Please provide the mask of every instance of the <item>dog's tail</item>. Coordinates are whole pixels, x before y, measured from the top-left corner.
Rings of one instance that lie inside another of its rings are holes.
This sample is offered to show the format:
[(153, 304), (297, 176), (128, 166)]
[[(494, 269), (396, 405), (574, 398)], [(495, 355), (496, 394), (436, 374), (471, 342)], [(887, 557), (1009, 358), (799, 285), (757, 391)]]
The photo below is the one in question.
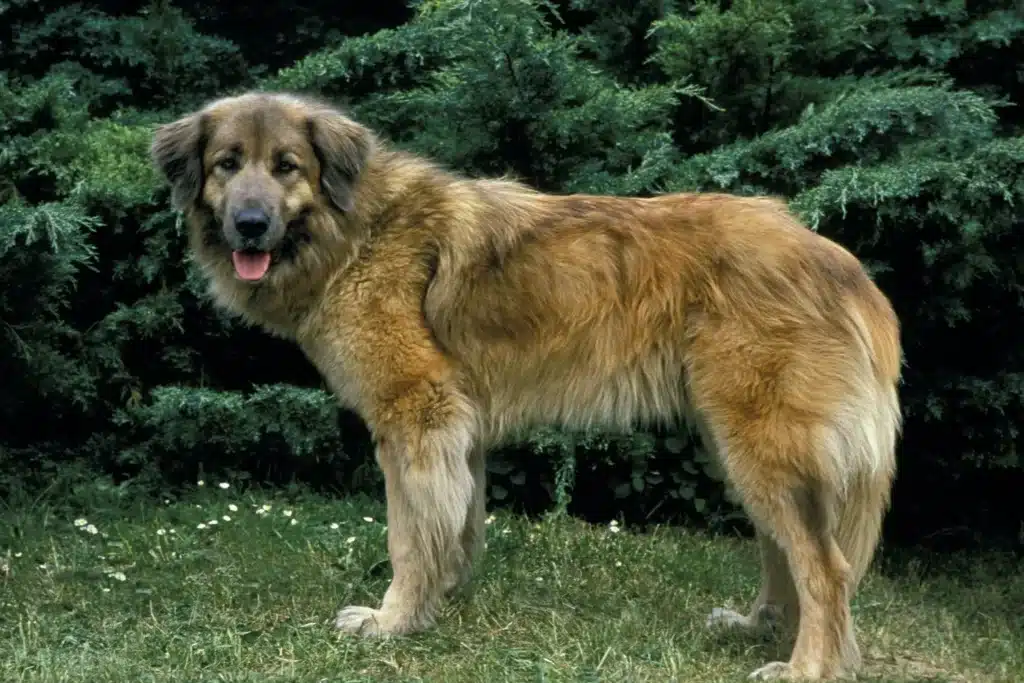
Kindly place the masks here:
[(891, 471), (872, 474), (863, 474), (852, 481), (838, 514), (838, 521), (835, 537), (840, 549), (850, 566), (851, 592), (860, 582), (870, 565), (880, 538), (882, 521), (890, 502), (890, 492), (893, 476)]
[(898, 321), (888, 300), (876, 289), (872, 288), (871, 295), (859, 303), (851, 317), (858, 338), (863, 345), (866, 361), (860, 400), (844, 425), (845, 443), (835, 444), (844, 450), (843, 488), (835, 503), (835, 539), (851, 568), (851, 590), (860, 582), (869, 567), (880, 538), (883, 518), (891, 503), (891, 491), (896, 469), (896, 444), (901, 428), (902, 417), (897, 388), (902, 360)]

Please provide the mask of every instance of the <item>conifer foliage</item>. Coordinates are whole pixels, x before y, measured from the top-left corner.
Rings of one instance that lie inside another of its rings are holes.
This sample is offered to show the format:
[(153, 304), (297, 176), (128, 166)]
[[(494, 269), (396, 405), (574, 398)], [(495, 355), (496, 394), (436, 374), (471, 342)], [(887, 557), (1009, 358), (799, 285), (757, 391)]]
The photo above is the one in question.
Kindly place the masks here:
[[(901, 538), (955, 524), (1013, 534), (1024, 520), (1014, 500), (1024, 482), (1019, 416), (1024, 415), (1024, 352), (1014, 336), (1024, 320), (1022, 76), (1024, 21), (1012, 2), (744, 0), (729, 3), (656, 0), (429, 0), (383, 3), (338, 18), (335, 2), (269, 3), (266, 15), (188, 2), (154, 1), (138, 14), (125, 14), (117, 2), (14, 1), (0, 4), (0, 22), (13, 27), (13, 40), (0, 42), (0, 487), (36, 487), (71, 469), (148, 488), (170, 489), (212, 472), (274, 484), (296, 479), (347, 490), (378, 485), (364, 426), (335, 405), (308, 363), (290, 345), (221, 317), (208, 303), (185, 253), (181, 226), (146, 158), (152, 127), (213, 97), (253, 87), (302, 91), (330, 97), (398, 144), (472, 176), (510, 174), (548, 191), (645, 195), (674, 190), (712, 190), (785, 196), (809, 224), (864, 258), (900, 313), (907, 356), (902, 396), (907, 417), (891, 531)], [(491, 498), (539, 509), (554, 504), (588, 515), (687, 516), (719, 524), (739, 516), (697, 440), (676, 433), (572, 434), (545, 429), (492, 457)]]

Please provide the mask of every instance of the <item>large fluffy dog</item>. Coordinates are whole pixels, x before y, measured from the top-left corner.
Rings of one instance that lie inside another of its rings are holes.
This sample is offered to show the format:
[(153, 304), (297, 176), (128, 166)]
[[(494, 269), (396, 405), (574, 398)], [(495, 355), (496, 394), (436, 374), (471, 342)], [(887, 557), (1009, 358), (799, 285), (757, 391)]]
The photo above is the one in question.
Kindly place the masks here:
[(901, 422), (897, 385), (901, 362), (899, 324), (888, 301), (849, 252), (802, 226), (778, 200), (711, 194), (673, 194), (652, 198), (546, 195), (510, 181), (466, 179), (387, 145), (371, 131), (326, 104), (292, 95), (254, 93), (219, 100), (157, 131), (151, 152), (189, 226), (191, 247), (218, 305), (299, 344), (343, 403), (361, 414), (374, 436), (386, 483), (389, 552), (394, 576), (379, 608), (349, 606), (337, 613), (336, 628), (369, 635), (406, 633), (431, 626), (445, 594), (463, 584), (484, 543), (484, 451), (516, 430), (538, 424), (625, 429), (642, 422), (693, 425), (720, 459), (757, 530), (762, 560), (762, 588), (748, 616), (716, 609), (710, 621), (751, 628), (772, 611), (798, 619), (797, 635), (790, 661), (768, 663), (752, 677), (827, 679), (856, 669), (860, 662), (848, 600), (873, 557), (894, 474), (894, 449)]

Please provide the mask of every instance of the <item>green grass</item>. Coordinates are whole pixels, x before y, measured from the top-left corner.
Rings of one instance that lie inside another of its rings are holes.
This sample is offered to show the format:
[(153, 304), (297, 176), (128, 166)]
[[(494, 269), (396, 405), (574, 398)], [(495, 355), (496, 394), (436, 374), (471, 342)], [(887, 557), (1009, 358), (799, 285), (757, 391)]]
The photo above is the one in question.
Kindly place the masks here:
[[(449, 606), (435, 631), (389, 641), (364, 641), (334, 633), (328, 622), (339, 606), (377, 603), (389, 579), (382, 505), (369, 501), (242, 494), (208, 485), (188, 500), (129, 510), (96, 506), (92, 511), (60, 514), (43, 504), (8, 510), (0, 520), (0, 682), (76, 681), (98, 683), (160, 681), (325, 681), (350, 683), (376, 681), (501, 682), (740, 681), (757, 666), (786, 655), (784, 646), (770, 639), (718, 634), (705, 630), (703, 621), (712, 606), (746, 606), (757, 590), (756, 549), (751, 541), (714, 538), (669, 527), (641, 535), (564, 519), (535, 522), (500, 513), (488, 525), (488, 551), (471, 595)], [(1024, 681), (1024, 574), (1008, 561), (969, 559), (965, 574), (924, 579), (908, 569), (895, 579), (872, 572), (853, 605), (867, 668), (861, 680)]]

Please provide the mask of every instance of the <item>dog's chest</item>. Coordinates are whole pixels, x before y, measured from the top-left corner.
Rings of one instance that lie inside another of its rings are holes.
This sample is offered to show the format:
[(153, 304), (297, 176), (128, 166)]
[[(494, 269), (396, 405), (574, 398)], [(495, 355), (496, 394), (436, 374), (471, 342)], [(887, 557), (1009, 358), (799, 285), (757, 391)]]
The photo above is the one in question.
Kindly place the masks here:
[(300, 347), (317, 369), (336, 399), (344, 408), (361, 412), (363, 402), (360, 377), (355, 360), (351, 354), (346, 352), (345, 346), (321, 338), (304, 342), (300, 340)]

